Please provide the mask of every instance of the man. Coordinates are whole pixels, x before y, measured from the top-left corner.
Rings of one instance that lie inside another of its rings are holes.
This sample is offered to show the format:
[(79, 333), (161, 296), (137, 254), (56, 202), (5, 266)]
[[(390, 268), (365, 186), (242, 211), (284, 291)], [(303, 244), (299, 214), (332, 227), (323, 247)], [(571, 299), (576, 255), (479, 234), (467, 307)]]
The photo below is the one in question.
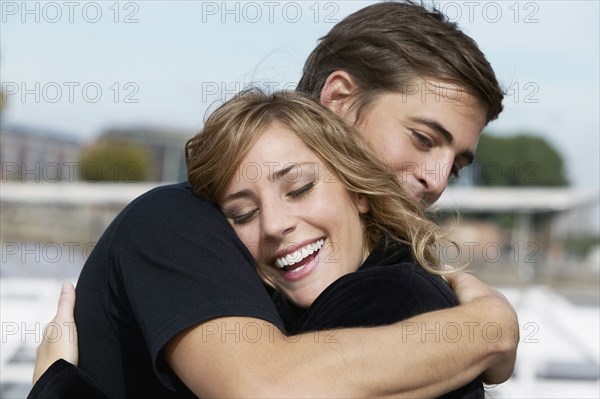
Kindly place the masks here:
[[(510, 377), (517, 345), (511, 332), (517, 319), (513, 310), (501, 295), (466, 274), (456, 273), (448, 278), (463, 306), (419, 316), (391, 326), (337, 330), (288, 338), (281, 331), (281, 321), (254, 271), (246, 251), (210, 204), (196, 197), (185, 184), (156, 189), (130, 204), (107, 230), (88, 261), (79, 280), (75, 314), (80, 337), (80, 365), (110, 397), (145, 396), (190, 397), (192, 393), (199, 396), (435, 396), (461, 386), (486, 370), (485, 381), (496, 384)], [(471, 161), (481, 129), (500, 112), (502, 96), (491, 68), (472, 40), (438, 14), (412, 4), (384, 3), (362, 9), (338, 24), (309, 57), (298, 89), (314, 94), (326, 106), (356, 125), (426, 208), (443, 193), (449, 177)], [(440, 341), (438, 330), (448, 322), (462, 327), (457, 342)], [(66, 288), (56, 322), (68, 321), (74, 292)], [(503, 331), (494, 343), (477, 328), (493, 322)]]

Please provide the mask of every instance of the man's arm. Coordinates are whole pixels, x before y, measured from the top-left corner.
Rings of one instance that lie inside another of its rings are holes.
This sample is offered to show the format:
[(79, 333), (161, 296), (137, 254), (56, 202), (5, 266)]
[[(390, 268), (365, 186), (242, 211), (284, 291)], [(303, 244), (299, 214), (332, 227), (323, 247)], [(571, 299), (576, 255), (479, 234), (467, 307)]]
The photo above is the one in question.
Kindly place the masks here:
[(497, 354), (496, 359), (492, 366), (486, 369), (483, 374), (484, 383), (493, 384), (503, 383), (510, 378), (513, 372), (516, 359), (517, 346), (520, 338), (518, 321), (516, 313), (506, 298), (498, 291), (493, 288), (486, 285), (470, 274), (462, 272), (449, 274), (445, 276), (451, 287), (457, 296), (461, 303), (466, 304), (489, 298), (496, 298), (498, 305), (497, 309), (491, 308), (491, 312), (492, 318), (497, 318), (497, 320), (492, 320), (482, 326), (482, 333), (485, 328), (485, 336), (482, 336), (486, 342), (494, 340), (493, 330), (497, 326), (493, 323), (499, 323), (502, 327), (502, 335), (501, 339), (506, 341), (502, 346), (507, 349)]
[(169, 342), (164, 353), (169, 364), (186, 385), (198, 396), (307, 397), (323, 396), (348, 397), (392, 396), (397, 397), (435, 397), (464, 385), (486, 370), (486, 382), (499, 383), (510, 377), (514, 363), (518, 338), (516, 334), (516, 314), (504, 297), (472, 276), (457, 271), (448, 279), (464, 304), (455, 308), (424, 314), (390, 326), (344, 329), (286, 337), (271, 324), (254, 319), (237, 317), (220, 318), (188, 329)]
[[(446, 310), (424, 314), (391, 326), (324, 331), (286, 338), (272, 324), (252, 318), (219, 318), (182, 332), (166, 346), (165, 356), (177, 375), (198, 395), (214, 396), (295, 397), (335, 396), (360, 397), (378, 396), (435, 397), (465, 384), (485, 370), (486, 383), (500, 383), (509, 378), (513, 369), (518, 339), (517, 319), (513, 309), (502, 295), (468, 274), (454, 273), (446, 277), (464, 305)], [(55, 361), (63, 356), (76, 364), (77, 344), (64, 333), (60, 340), (42, 341), (36, 361), (34, 381)], [(71, 285), (62, 291), (57, 313), (53, 321), (60, 325), (73, 323), (74, 292)]]

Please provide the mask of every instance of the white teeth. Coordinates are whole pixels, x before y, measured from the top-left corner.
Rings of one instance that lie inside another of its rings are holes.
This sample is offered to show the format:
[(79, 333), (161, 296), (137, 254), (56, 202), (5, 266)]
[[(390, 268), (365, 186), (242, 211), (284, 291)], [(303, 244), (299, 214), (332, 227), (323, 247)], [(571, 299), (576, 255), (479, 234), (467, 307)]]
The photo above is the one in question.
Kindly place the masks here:
[(304, 266), (301, 266), (295, 269), (290, 271), (290, 273), (296, 273), (302, 270), (306, 267), (306, 265), (302, 265)]
[[(324, 239), (319, 240), (282, 257), (275, 259), (275, 265), (279, 268), (283, 268), (297, 263), (301, 261), (321, 248), (324, 243)], [(294, 271), (302, 270), (302, 266), (300, 269)]]

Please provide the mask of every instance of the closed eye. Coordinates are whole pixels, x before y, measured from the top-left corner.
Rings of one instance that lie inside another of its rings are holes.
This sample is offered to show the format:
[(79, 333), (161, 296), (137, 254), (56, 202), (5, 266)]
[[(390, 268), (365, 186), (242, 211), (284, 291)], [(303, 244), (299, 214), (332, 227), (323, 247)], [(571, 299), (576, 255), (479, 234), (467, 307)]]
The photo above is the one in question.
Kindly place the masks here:
[(258, 209), (255, 209), (242, 215), (234, 216), (229, 216), (228, 218), (232, 220), (234, 224), (244, 224), (249, 222), (254, 216), (258, 211)]
[(315, 186), (316, 182), (312, 181), (312, 182), (308, 183), (305, 185), (296, 190), (289, 192), (288, 194), (291, 198), (296, 199), (300, 198), (305, 195), (312, 190)]

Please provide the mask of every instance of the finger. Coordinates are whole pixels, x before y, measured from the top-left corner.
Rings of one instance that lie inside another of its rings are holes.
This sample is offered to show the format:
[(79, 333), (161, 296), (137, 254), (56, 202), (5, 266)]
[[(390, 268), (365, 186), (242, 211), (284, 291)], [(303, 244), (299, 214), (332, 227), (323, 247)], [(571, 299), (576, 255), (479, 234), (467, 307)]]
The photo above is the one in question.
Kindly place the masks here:
[(449, 266), (445, 266), (445, 271), (451, 270), (455, 270), (450, 273), (444, 275), (445, 278), (448, 283), (453, 291), (455, 291), (458, 286), (460, 286), (461, 282), (464, 280), (466, 273), (458, 271), (453, 268)]
[(462, 270), (452, 269), (453, 270), (451, 273), (445, 274), (449, 277), (458, 285), (459, 284), (472, 284), (470, 283), (480, 282), (480, 280), (468, 271), (466, 270)]
[(444, 274), (441, 274), (441, 276), (450, 286), (450, 283), (447, 277), (448, 275), (449, 274), (455, 271), (455, 268), (450, 265), (445, 264), (442, 267)]
[(57, 322), (73, 322), (74, 320), (75, 291), (73, 284), (69, 282), (64, 282), (62, 286), (61, 293), (59, 299), (57, 312), (55, 317)]

